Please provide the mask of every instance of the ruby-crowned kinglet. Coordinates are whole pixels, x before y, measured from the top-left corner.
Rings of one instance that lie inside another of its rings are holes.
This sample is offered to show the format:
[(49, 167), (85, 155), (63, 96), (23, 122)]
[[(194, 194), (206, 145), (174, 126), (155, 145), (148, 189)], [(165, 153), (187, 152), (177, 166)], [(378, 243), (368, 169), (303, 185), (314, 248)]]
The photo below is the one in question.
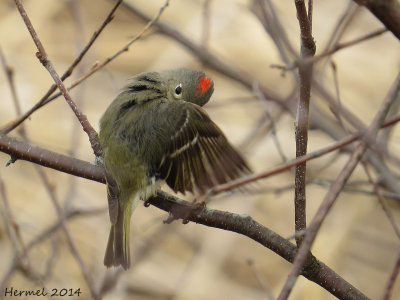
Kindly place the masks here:
[[(104, 162), (106, 170), (114, 179), (118, 188), (112, 187), (107, 181), (110, 218), (112, 224), (105, 256), (104, 263), (107, 267), (122, 265), (125, 270), (130, 267), (129, 232), (131, 214), (140, 199), (145, 200), (154, 195), (159, 187), (159, 183), (163, 180), (176, 192), (193, 191), (195, 187), (202, 194), (213, 185), (225, 183), (251, 171), (243, 158), (230, 144), (222, 132), (201, 107), (208, 102), (213, 92), (213, 81), (205, 76), (204, 72), (181, 68), (160, 72), (137, 74), (110, 105), (100, 120), (100, 140), (104, 153)], [(115, 191), (119, 189), (119, 194), (115, 197)]]

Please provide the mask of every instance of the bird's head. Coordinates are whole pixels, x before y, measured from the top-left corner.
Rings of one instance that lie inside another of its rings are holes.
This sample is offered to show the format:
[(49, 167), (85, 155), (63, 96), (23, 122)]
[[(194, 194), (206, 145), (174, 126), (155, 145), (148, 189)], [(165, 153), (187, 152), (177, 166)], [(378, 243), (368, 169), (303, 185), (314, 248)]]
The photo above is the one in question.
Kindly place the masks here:
[(168, 99), (173, 100), (183, 100), (202, 106), (208, 102), (214, 90), (214, 84), (212, 80), (206, 76), (203, 71), (194, 70), (183, 68), (177, 68), (179, 69), (167, 70), (159, 73), (163, 83), (163, 87), (166, 91)]

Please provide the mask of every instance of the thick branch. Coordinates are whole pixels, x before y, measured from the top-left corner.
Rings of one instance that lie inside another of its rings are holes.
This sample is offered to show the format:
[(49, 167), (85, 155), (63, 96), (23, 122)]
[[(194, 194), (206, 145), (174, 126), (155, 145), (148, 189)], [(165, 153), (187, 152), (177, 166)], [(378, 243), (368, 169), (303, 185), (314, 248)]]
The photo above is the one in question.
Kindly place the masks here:
[[(243, 215), (206, 208), (187, 202), (162, 192), (158, 196), (147, 201), (151, 204), (165, 211), (172, 213), (175, 218), (187, 220), (207, 226), (235, 232), (244, 235), (266, 247), (279, 255), (287, 261), (292, 262), (296, 254), (296, 246), (276, 233), (257, 222), (248, 215)], [(353, 287), (327, 266), (316, 259), (313, 255), (309, 255), (307, 261), (302, 271), (302, 275), (321, 286), (340, 299), (369, 299), (364, 295)]]
[(11, 157), (11, 162), (19, 159), (29, 161), (40, 165), (49, 168), (73, 175), (100, 182), (105, 183), (103, 168), (93, 164), (84, 161), (59, 154), (39, 147), (33, 146), (10, 137), (0, 134), (0, 152), (8, 153)]
[(364, 6), (382, 22), (386, 27), (389, 30), (400, 40), (400, 2), (397, 0), (354, 0), (358, 5)]
[[(287, 240), (255, 221), (250, 217), (216, 210), (198, 206), (162, 192), (156, 196), (148, 200), (148, 203), (173, 214), (174, 218), (188, 220), (208, 226), (222, 229), (242, 234), (254, 240), (273, 251), (289, 262), (294, 260), (296, 253), (296, 247)], [(105, 183), (104, 172), (103, 168), (84, 161), (79, 160), (36, 147), (27, 144), (6, 136), (0, 134), (0, 151), (11, 155), (16, 159), (22, 159), (64, 172), (103, 183)], [(332, 270), (314, 257), (310, 255), (301, 273), (307, 278), (315, 282), (328, 291), (340, 299), (368, 299), (362, 293), (352, 286)]]

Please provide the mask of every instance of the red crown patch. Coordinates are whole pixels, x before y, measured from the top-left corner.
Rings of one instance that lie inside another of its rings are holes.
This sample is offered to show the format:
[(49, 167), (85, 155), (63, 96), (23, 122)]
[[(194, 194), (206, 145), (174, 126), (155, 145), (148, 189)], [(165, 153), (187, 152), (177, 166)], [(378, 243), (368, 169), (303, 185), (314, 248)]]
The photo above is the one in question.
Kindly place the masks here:
[(199, 93), (202, 93), (206, 91), (209, 87), (212, 81), (209, 78), (205, 77), (201, 77), (196, 87), (196, 91)]

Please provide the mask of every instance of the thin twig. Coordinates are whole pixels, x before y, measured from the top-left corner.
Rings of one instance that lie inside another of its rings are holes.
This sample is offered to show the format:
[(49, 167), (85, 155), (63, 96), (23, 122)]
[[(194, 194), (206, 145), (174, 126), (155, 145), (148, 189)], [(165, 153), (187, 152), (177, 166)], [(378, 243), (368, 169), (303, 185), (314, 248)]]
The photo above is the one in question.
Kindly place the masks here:
[[(15, 218), (10, 206), (6, 189), (4, 182), (0, 175), (0, 197), (3, 203), (4, 207), (4, 220), (8, 229), (9, 237), (13, 246), (16, 260), (18, 260), (21, 265), (25, 265), (19, 254), (26, 249), (24, 241), (21, 234), (20, 227), (18, 223)], [(28, 261), (28, 269), (31, 264)], [(29, 260), (28, 256), (26, 260)]]
[(392, 103), (399, 99), (400, 95), (400, 72), (396, 77), (395, 81), (375, 117), (364, 136), (364, 138), (355, 149), (348, 161), (331, 187), (325, 197), (307, 229), (304, 239), (300, 247), (286, 281), (277, 299), (280, 300), (287, 299), (300, 273), (310, 254), (310, 250), (314, 240), (326, 216), (349, 178), (360, 160), (367, 149), (369, 141), (374, 139), (389, 110)]
[[(273, 130), (274, 123), (276, 124), (281, 118), (285, 112), (283, 108), (279, 107), (273, 118), (266, 119), (264, 115), (258, 118), (258, 120), (254, 122), (252, 127), (247, 136), (244, 137), (242, 141), (237, 144), (236, 146), (242, 153), (246, 153), (246, 150), (254, 147), (257, 142), (262, 142), (266, 135)], [(286, 161), (288, 160), (283, 160)]]
[[(270, 249), (290, 262), (296, 255), (296, 248), (293, 244), (257, 222), (248, 215), (241, 215), (223, 211), (208, 208), (184, 201), (171, 195), (169, 195), (163, 192), (159, 192), (157, 196), (149, 199), (149, 203), (172, 214), (177, 219), (182, 219), (212, 227), (232, 231), (244, 235)], [(351, 300), (360, 299), (368, 299), (366, 296), (343, 280), (341, 277), (311, 255), (309, 255), (306, 265), (303, 266), (302, 273), (308, 279), (315, 282), (340, 299), (347, 299)], [(323, 278), (323, 282), (318, 281)]]
[(337, 44), (337, 43), (349, 27), (351, 23), (354, 19), (358, 12), (360, 11), (359, 6), (350, 1), (349, 1), (343, 12), (338, 19), (330, 34), (329, 35), (330, 38), (324, 47), (322, 51), (323, 52), (325, 52), (330, 49), (332, 45)]
[[(74, 88), (87, 79), (92, 75), (125, 52), (127, 52), (132, 44), (142, 38), (149, 28), (157, 22), (167, 6), (169, 5), (169, 0), (167, 0), (163, 6), (160, 9), (155, 17), (149, 21), (139, 34), (132, 39), (119, 50), (111, 56), (107, 58), (102, 62), (97, 64), (93, 67), (84, 75), (79, 78), (70, 85), (67, 89), (68, 91)], [(55, 90), (53, 90), (50, 94), (48, 93), (34, 106), (27, 112), (21, 117), (13, 121), (2, 128), (1, 128), (0, 132), (5, 134), (9, 132), (21, 123), (36, 111), (40, 108), (61, 96), (63, 94), (60, 92), (50, 97), (51, 93)], [(112, 16), (110, 12), (110, 16)]]
[[(203, 63), (208, 67), (213, 69), (228, 77), (233, 79), (239, 82), (251, 90), (254, 80), (250, 75), (243, 71), (232, 67), (232, 63), (225, 63), (218, 58), (211, 52), (195, 43), (187, 37), (183, 35), (180, 31), (173, 27), (161, 22), (158, 22), (153, 25), (159, 32), (175, 40), (189, 50)], [(291, 107), (285, 103), (277, 93), (263, 85), (260, 85), (260, 89), (268, 100), (274, 101), (279, 105), (283, 106), (290, 112)], [(133, 5), (127, 2), (123, 2), (123, 5), (127, 10), (146, 22), (151, 21), (151, 18), (139, 10)]]
[[(40, 284), (48, 293), (48, 289), (41, 277), (33, 270), (31, 262), (29, 256), (22, 257), (21, 254), (26, 251), (26, 246), (21, 234), (20, 227), (16, 221), (12, 213), (5, 190), (5, 189), (2, 181), (0, 177), (0, 188), (5, 208), (6, 221), (11, 226), (16, 237), (18, 244), (14, 242), (15, 246), (15, 255), (14, 260), (17, 264), (15, 265), (22, 269), (24, 274), (35, 281), (40, 283)], [(0, 52), (3, 68), (7, 78), (9, 87), (11, 92), (13, 104), (14, 104), (17, 115), (18, 117), (21, 113), (20, 103), (15, 84), (13, 74), (12, 67), (8, 65), (4, 55), (0, 48)], [(20, 127), (20, 132), (25, 141), (29, 141), (26, 138), (26, 132), (24, 127)], [(10, 230), (10, 237), (13, 242), (12, 233)], [(0, 299), (2, 296), (0, 294)]]
[(329, 105), (331, 106), (329, 106), (332, 112), (336, 117), (339, 122), (340, 125), (343, 129), (345, 131), (348, 133), (348, 131), (346, 128), (342, 119), (342, 104), (340, 96), (340, 91), (338, 77), (336, 64), (332, 60), (331, 63), (331, 67), (333, 76), (333, 80), (334, 84), (336, 97), (337, 101), (337, 106)]
[[(78, 263), (81, 269), (83, 275), (91, 291), (93, 298), (98, 298), (95, 292), (94, 285), (89, 273), (86, 268), (82, 259), (79, 254), (68, 229), (64, 221), (64, 215), (60, 206), (57, 198), (53, 188), (49, 181), (47, 176), (42, 168), (35, 164), (35, 169), (38, 173), (41, 180), (50, 197), (57, 212), (58, 216), (62, 223), (62, 227), (66, 236), (71, 252), (74, 257)], [(11, 75), (11, 72), (6, 74), (11, 77), (9, 79), (10, 84), (10, 88), (14, 90), (12, 94), (14, 103), (16, 107), (19, 107), (19, 101)], [(28, 136), (22, 125), (21, 130), (22, 137), (28, 142)], [(20, 239), (19, 240), (22, 247), (22, 252), (26, 252), (26, 249), (21, 237), (17, 235)], [(28, 263), (28, 272), (33, 274), (32, 269)], [(18, 117), (22, 110), (17, 110)], [(7, 65), (3, 56), (3, 62), (5, 66)]]
[(343, 49), (350, 47), (379, 36), (388, 31), (386, 28), (382, 28), (374, 31), (365, 35), (361, 36), (350, 41), (336, 44), (336, 45), (329, 50), (318, 55), (316, 55), (312, 58), (307, 58), (304, 60), (299, 63), (302, 64), (314, 63), (320, 60), (325, 57), (330, 56), (335, 53)]
[(280, 57), (285, 64), (289, 64), (290, 57), (298, 57), (297, 53), (290, 42), (286, 32), (285, 28), (282, 24), (278, 16), (276, 11), (275, 6), (271, 0), (255, 0), (251, 6), (251, 10), (262, 24), (265, 30), (274, 42), (277, 49), (279, 53)]
[(332, 55), (337, 52), (343, 49), (356, 45), (360, 43), (376, 37), (388, 31), (386, 28), (382, 28), (362, 36), (354, 39), (350, 41), (337, 44), (329, 50), (326, 51), (312, 57), (302, 58), (293, 62), (289, 66), (274, 65), (274, 64), (270, 66), (273, 67), (285, 70), (285, 71), (292, 70), (301, 66), (301, 65), (305, 65), (317, 62), (322, 59)]
[[(74, 42), (76, 54), (80, 54), (79, 49), (84, 48), (84, 22), (82, 14), (82, 2), (78, 0), (75, 0), (67, 2), (68, 8), (73, 18), (74, 32)], [(75, 157), (82, 141), (81, 136), (73, 133), (79, 132), (79, 124), (74, 121), (70, 128), (71, 136), (68, 149), (68, 156)], [(77, 179), (73, 176), (69, 176), (67, 180), (66, 187), (67, 193), (62, 201), (65, 211), (76, 196), (77, 186)], [(85, 110), (84, 104), (86, 104), (84, 95), (85, 93), (85, 86), (82, 87), (75, 96), (81, 109)], [(76, 78), (82, 76), (87, 68), (88, 64), (84, 61), (76, 68), (75, 76)], [(114, 12), (121, 2), (117, 0), (117, 2), (108, 16), (110, 17), (105, 20), (111, 20)]]
[[(99, 36), (105, 27), (113, 20), (115, 11), (119, 6), (123, 0), (118, 0), (117, 2), (98, 29), (94, 33), (89, 41), (77, 57), (61, 77), (62, 82), (69, 77), (72, 73), (75, 68), (81, 61), (85, 55)], [(13, 130), (29, 117), (30, 115), (41, 107), (46, 104), (48, 99), (51, 95), (57, 89), (57, 85), (53, 84), (43, 97), (30, 109), (23, 115), (6, 125), (1, 128), (0, 132), (6, 134)]]
[[(343, 190), (343, 192), (353, 193), (369, 195), (376, 195), (373, 190), (369, 190), (355, 187), (353, 185), (355, 184), (346, 184), (346, 185)], [(315, 179), (309, 181), (308, 184), (313, 184), (329, 188), (332, 184), (333, 182), (329, 180), (319, 180)], [(384, 198), (391, 199), (396, 201), (400, 201), (400, 194), (385, 191), (381, 191), (381, 193)]]
[[(20, 259), (24, 259), (30, 252), (34, 247), (44, 240), (49, 237), (57, 231), (63, 224), (59, 218), (54, 224), (46, 229), (35, 238), (27, 244), (24, 251), (20, 255)], [(87, 211), (79, 210), (68, 211), (65, 215), (65, 220), (71, 220), (77, 217), (81, 216), (85, 216), (92, 215), (100, 213), (104, 213), (108, 210), (104, 209), (96, 209)], [(5, 274), (2, 281), (0, 283), (0, 290), (4, 291), (4, 288), (14, 272), (18, 266), (18, 261), (14, 260)]]
[(270, 122), (271, 126), (271, 134), (275, 145), (278, 152), (281, 157), (282, 161), (285, 162), (287, 161), (287, 158), (284, 152), (277, 136), (277, 131), (275, 121), (273, 117), (270, 112), (270, 109), (268, 105), (267, 100), (262, 93), (259, 88), (258, 82), (256, 82), (253, 86), (254, 93), (256, 94), (259, 99), (261, 99), (263, 104), (264, 104), (265, 108), (264, 110), (267, 117)]
[[(250, 191), (246, 191), (246, 194), (251, 195), (255, 195), (264, 194), (268, 193), (277, 195), (294, 189), (294, 184), (281, 185), (282, 186), (253, 189)], [(356, 187), (356, 185), (361, 185), (364, 183), (351, 182), (347, 182), (342, 191), (343, 193), (362, 194), (370, 196), (376, 195), (373, 190), (360, 188)], [(307, 180), (306, 185), (315, 185), (326, 188), (330, 188), (334, 181), (325, 179), (310, 179), (312, 180)], [(396, 194), (391, 192), (381, 191), (382, 196), (387, 199), (395, 200), (396, 201), (400, 201), (400, 194)], [(225, 195), (220, 197), (229, 197), (229, 193)], [(369, 186), (370, 184), (368, 182), (364, 182)]]
[[(118, 57), (122, 54), (128, 51), (131, 45), (141, 39), (150, 27), (157, 23), (162, 14), (169, 4), (169, 0), (167, 0), (164, 4), (159, 10), (156, 16), (152, 19), (150, 19), (146, 25), (139, 34), (138, 34), (126, 44), (119, 50), (111, 56), (107, 58), (102, 62), (95, 65), (91, 70), (81, 77), (68, 87), (69, 91), (75, 87), (88, 78), (96, 72)], [(51, 101), (60, 96), (60, 94), (56, 94), (47, 101), (47, 103)], [(126, 5), (125, 1), (121, 4)]]
[[(251, 75), (235, 67), (233, 62), (226, 63), (222, 61), (211, 52), (198, 45), (181, 33), (178, 29), (159, 21), (155, 25), (159, 32), (172, 39), (187, 49), (205, 65), (221, 74), (234, 80), (251, 90), (253, 82), (257, 80), (251, 76)], [(345, 132), (337, 126), (331, 118), (326, 114), (312, 106), (311, 105), (310, 126), (321, 130), (336, 140), (343, 138)], [(400, 193), (397, 177), (390, 171), (378, 156), (383, 155), (379, 152), (375, 156), (367, 154), (369, 162), (373, 165), (375, 170), (380, 174), (381, 178), (382, 184), (392, 191)], [(260, 89), (266, 99), (274, 102), (292, 114), (294, 114), (294, 106), (291, 101), (286, 101), (286, 97), (282, 97), (266, 86), (260, 84)], [(136, 16), (147, 22), (152, 19), (133, 5), (124, 2), (125, 7)], [(320, 89), (319, 91), (325, 93), (324, 97), (328, 96), (325, 91)], [(343, 107), (343, 117), (346, 111)], [(364, 131), (365, 127), (357, 130)], [(318, 88), (314, 80), (313, 85)]]
[(100, 298), (96, 291), (95, 287), (94, 282), (82, 258), (79, 253), (77, 248), (73, 240), (69, 230), (67, 226), (65, 215), (60, 205), (53, 187), (48, 179), (48, 178), (43, 169), (36, 165), (36, 169), (49, 195), (58, 217), (61, 223), (61, 227), (63, 231), (67, 241), (67, 243), (73, 256), (77, 262), (81, 270), (85, 280), (89, 288), (91, 295), (93, 299), (100, 299)]
[(397, 224), (396, 223), (395, 219), (389, 209), (386, 203), (383, 195), (380, 188), (377, 184), (373, 179), (367, 164), (364, 162), (362, 162), (362, 165), (365, 172), (371, 185), (373, 185), (373, 191), (376, 196), (377, 196), (378, 200), (381, 205), (383, 210), (387, 217), (393, 229), (399, 240), (400, 240), (400, 230)]
[[(400, 193), (400, 188), (397, 177), (387, 166), (383, 158), (386, 157), (390, 162), (400, 166), (400, 160), (393, 154), (390, 155), (386, 150), (385, 144), (379, 139), (372, 142), (376, 144), (373, 151), (366, 153), (366, 158), (373, 167), (380, 178), (380, 185), (390, 190), (395, 193)], [(313, 79), (314, 91), (327, 101), (329, 106), (336, 110), (341, 112), (341, 116), (351, 125), (357, 130), (361, 132), (365, 131), (366, 125), (353, 113), (344, 106), (338, 107), (336, 99), (323, 87), (319, 80)], [(311, 122), (312, 126), (316, 126), (319, 127), (336, 139), (344, 137), (338, 128), (335, 130), (331, 130), (332, 126), (325, 127), (326, 120), (321, 119), (315, 122)], [(352, 147), (346, 148), (347, 151), (353, 151)], [(315, 76), (313, 77), (317, 78), (320, 76)], [(311, 118), (314, 117), (312, 113)]]
[(18, 251), (18, 245), (15, 237), (15, 233), (19, 231), (19, 227), (18, 224), (16, 224), (13, 216), (10, 207), (6, 190), (4, 182), (0, 173), (0, 199), (3, 205), (2, 210), (1, 208), (0, 212), (2, 216), (2, 221), (4, 221), (4, 225), (9, 236), (13, 249), (15, 253)]
[(272, 290), (270, 286), (266, 281), (264, 277), (263, 279), (260, 273), (259, 273), (255, 267), (253, 258), (252, 260), (251, 258), (247, 259), (247, 263), (250, 268), (250, 269), (257, 281), (260, 286), (264, 292), (268, 300), (274, 300), (274, 296)]
[[(379, 137), (375, 140), (369, 142), (373, 144), (372, 151), (367, 152), (365, 157), (374, 168), (380, 179), (380, 185), (395, 193), (400, 193), (400, 187), (397, 176), (394, 172), (389, 169), (385, 162), (384, 158), (388, 158), (389, 162), (400, 166), (400, 159), (393, 155), (387, 156), (386, 148)], [(365, 132), (366, 128), (364, 122), (342, 104), (341, 114), (343, 118), (359, 132)], [(342, 138), (345, 134), (342, 129), (331, 127), (323, 122), (327, 120), (320, 119), (312, 123), (312, 126), (319, 126), (332, 137), (337, 140)], [(338, 111), (337, 102), (333, 96), (315, 79), (313, 82), (314, 91), (328, 101), (329, 105)], [(354, 150), (354, 147), (349, 147), (344, 150), (350, 153)]]
[[(34, 146), (5, 135), (0, 134), (0, 151), (10, 155), (15, 160), (23, 160), (38, 164), (42, 166), (72, 175), (99, 182), (105, 183), (103, 168), (94, 164), (81, 160), (63, 155), (40, 147)], [(244, 185), (282, 172), (293, 167), (297, 164), (317, 158), (328, 153), (344, 147), (360, 138), (362, 134), (358, 133), (341, 140), (325, 148), (312, 152), (305, 156), (288, 162), (271, 170), (235, 180), (223, 185), (216, 186), (208, 191), (209, 197)], [(382, 129), (393, 125), (400, 121), (400, 115), (384, 123)]]
[[(19, 244), (19, 248), (15, 242), (14, 244), (13, 234), (10, 229), (10, 238), (13, 243), (15, 247), (15, 253), (18, 253), (18, 249), (24, 251), (25, 245), (20, 232), (20, 227), (16, 221), (14, 217), (10, 206), (5, 188), (4, 183), (0, 176), (0, 195), (3, 201), (5, 214), (7, 223), (13, 230), (15, 234), (17, 240)], [(8, 64), (4, 55), (0, 47), (0, 57), (2, 64), (3, 69), (5, 73), (12, 97), (12, 99), (18, 116), (21, 110), (15, 86), (12, 67)]]
[(21, 109), (19, 101), (16, 101), (17, 98), (15, 84), (13, 78), (13, 76), (14, 72), (12, 67), (7, 64), (4, 54), (0, 46), (0, 59), (2, 64), (3, 70), (4, 68), (5, 73), (11, 93), (14, 105), (17, 115), (21, 115)]
[(65, 99), (79, 121), (83, 129), (87, 134), (89, 138), (89, 141), (96, 157), (102, 157), (102, 150), (99, 142), (97, 133), (89, 122), (86, 116), (80, 110), (76, 104), (73, 100), (69, 92), (63, 83), (63, 82), (55, 70), (53, 65), (31, 22), (20, 0), (14, 0), (16, 5), (25, 24), (38, 50), (36, 54), (37, 57), (42, 64), (48, 71), (62, 93)]
[[(357, 15), (361, 10), (359, 6), (350, 1), (349, 1), (343, 12), (329, 35), (329, 39), (322, 50), (321, 53), (328, 51), (332, 46), (337, 44), (349, 28), (352, 23)], [(323, 64), (320, 70), (324, 68), (325, 64)]]

